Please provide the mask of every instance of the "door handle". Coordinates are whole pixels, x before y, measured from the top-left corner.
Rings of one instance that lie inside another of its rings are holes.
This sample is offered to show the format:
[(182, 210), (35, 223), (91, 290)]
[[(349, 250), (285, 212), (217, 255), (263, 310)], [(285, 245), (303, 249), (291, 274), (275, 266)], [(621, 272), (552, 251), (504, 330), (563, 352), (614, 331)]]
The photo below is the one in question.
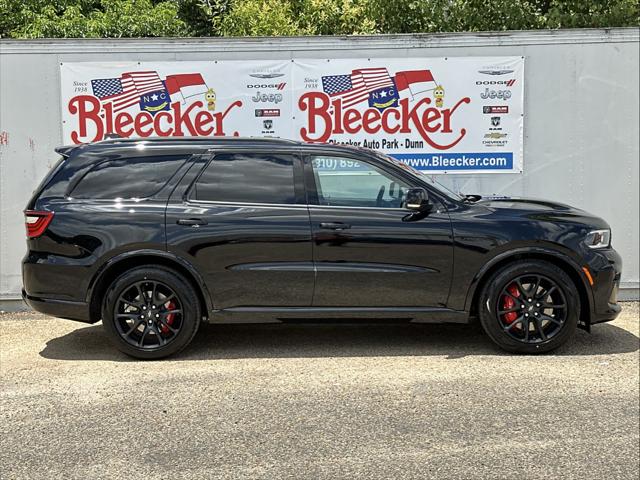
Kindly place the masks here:
[(351, 225), (341, 222), (323, 222), (321, 223), (320, 224), (320, 228), (325, 229), (337, 230), (341, 230), (350, 229)]
[(176, 223), (179, 225), (192, 226), (196, 227), (207, 224), (207, 221), (199, 218), (181, 218), (183, 219), (178, 219)]

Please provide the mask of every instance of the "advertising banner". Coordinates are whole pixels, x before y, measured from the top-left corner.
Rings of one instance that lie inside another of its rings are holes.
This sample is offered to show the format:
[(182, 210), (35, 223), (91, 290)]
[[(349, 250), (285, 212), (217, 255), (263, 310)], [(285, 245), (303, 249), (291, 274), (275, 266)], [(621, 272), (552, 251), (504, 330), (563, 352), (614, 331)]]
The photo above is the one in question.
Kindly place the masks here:
[(98, 141), (111, 136), (131, 137), (170, 136), (267, 136), (314, 142), (346, 144), (379, 150), (407, 163), (417, 169), (432, 173), (513, 173), (522, 171), (524, 57), (450, 57), (446, 58), (322, 59), (285, 61), (216, 61), (180, 62), (65, 63), (61, 64), (61, 93), (64, 142), (75, 143)]

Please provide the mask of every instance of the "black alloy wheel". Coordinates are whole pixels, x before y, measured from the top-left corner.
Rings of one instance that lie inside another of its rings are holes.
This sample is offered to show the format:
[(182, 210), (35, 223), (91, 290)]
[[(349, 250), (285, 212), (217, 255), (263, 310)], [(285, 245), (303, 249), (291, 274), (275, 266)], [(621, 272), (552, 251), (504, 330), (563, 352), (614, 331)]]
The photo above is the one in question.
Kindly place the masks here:
[(496, 306), (497, 318), (506, 333), (516, 340), (525, 343), (540, 343), (552, 338), (560, 332), (566, 320), (567, 314), (567, 306), (565, 296), (555, 281), (541, 275), (530, 274), (517, 277), (503, 289), (498, 299), (498, 305)]
[(190, 343), (197, 331), (201, 320), (200, 300), (193, 284), (178, 272), (162, 266), (148, 265), (134, 268), (118, 276), (107, 289), (102, 312), (103, 325), (115, 346), (124, 353), (140, 359), (158, 359), (177, 353)]
[(125, 341), (135, 347), (143, 349), (152, 349), (163, 346), (172, 341), (177, 337), (182, 325), (183, 312), (181, 303), (175, 292), (168, 286), (161, 282), (144, 280), (133, 284), (119, 296), (114, 314), (114, 323), (119, 333)]
[(575, 332), (580, 314), (580, 295), (572, 278), (562, 268), (547, 261), (535, 259), (515, 261), (499, 269), (483, 284), (478, 300), (478, 315), (483, 328), (489, 337), (499, 346), (505, 350), (516, 353), (541, 353), (550, 351), (564, 344)]

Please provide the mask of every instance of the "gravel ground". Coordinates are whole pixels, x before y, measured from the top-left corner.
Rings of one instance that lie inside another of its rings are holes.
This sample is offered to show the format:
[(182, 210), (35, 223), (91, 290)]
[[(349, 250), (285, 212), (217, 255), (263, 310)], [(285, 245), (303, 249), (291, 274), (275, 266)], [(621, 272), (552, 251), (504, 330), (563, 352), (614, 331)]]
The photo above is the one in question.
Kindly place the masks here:
[(101, 325), (90, 326), (30, 313), (0, 315), (0, 473), (2, 478), (100, 478), (357, 479), (442, 479), (509, 478), (526, 479), (637, 479), (639, 474), (639, 303), (625, 303), (622, 315), (614, 323), (596, 326), (591, 335), (580, 331), (572, 342), (553, 354), (536, 357), (512, 356), (500, 352), (475, 327), (416, 325), (296, 325), (204, 326), (193, 344), (177, 358), (155, 362), (133, 362), (110, 347)]

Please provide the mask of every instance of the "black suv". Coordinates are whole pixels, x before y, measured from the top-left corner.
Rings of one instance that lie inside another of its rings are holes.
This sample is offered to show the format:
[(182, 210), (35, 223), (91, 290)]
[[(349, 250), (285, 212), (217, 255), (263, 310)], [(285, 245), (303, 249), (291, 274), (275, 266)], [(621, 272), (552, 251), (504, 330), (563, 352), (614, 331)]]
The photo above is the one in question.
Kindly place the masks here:
[(25, 212), (29, 251), (23, 261), (24, 299), (34, 309), (51, 315), (92, 323), (101, 320), (117, 348), (138, 358), (160, 358), (181, 350), (192, 340), (201, 322), (274, 322), (299, 319), (361, 319), (388, 318), (401, 321), (467, 323), (477, 317), (491, 339), (509, 352), (542, 353), (564, 344), (578, 326), (588, 330), (592, 324), (614, 319), (621, 309), (616, 300), (622, 259), (610, 245), (610, 228), (604, 220), (565, 205), (524, 199), (489, 199), (453, 193), (406, 165), (375, 151), (332, 145), (309, 144), (277, 139), (208, 138), (204, 139), (116, 139), (56, 149), (62, 158), (36, 191)]

